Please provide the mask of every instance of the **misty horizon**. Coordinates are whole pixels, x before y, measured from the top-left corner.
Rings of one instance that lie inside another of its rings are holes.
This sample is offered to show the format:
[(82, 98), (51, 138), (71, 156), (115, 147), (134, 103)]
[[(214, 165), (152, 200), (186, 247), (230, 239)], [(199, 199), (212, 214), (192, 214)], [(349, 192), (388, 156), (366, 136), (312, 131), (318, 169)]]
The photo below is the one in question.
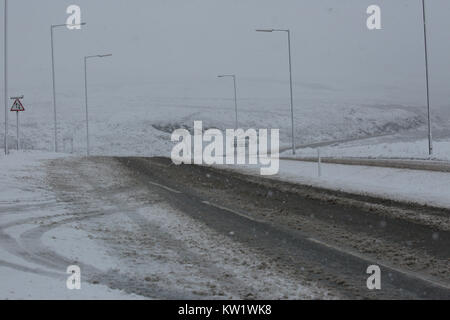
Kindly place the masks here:
[[(50, 24), (64, 23), (68, 16), (65, 11), (71, 3), (81, 6), (82, 20), (88, 23), (81, 31), (55, 30), (55, 50), (57, 93), (83, 95), (83, 55), (113, 53), (113, 58), (90, 64), (90, 84), (106, 90), (142, 86), (142, 94), (149, 97), (228, 98), (231, 93), (227, 85), (215, 77), (221, 73), (236, 73), (238, 77), (239, 99), (288, 99), (288, 71), (285, 34), (263, 34), (254, 32), (258, 28), (290, 28), (292, 33), (293, 70), (295, 99), (299, 102), (324, 98), (330, 101), (349, 101), (425, 106), (425, 79), (421, 6), (420, 1), (353, 0), (291, 1), (205, 1), (147, 1), (133, 0), (125, 4), (121, 1), (56, 1), (47, 0), (36, 2), (17, 0), (9, 3), (9, 59), (10, 93), (24, 93), (32, 104), (33, 99), (51, 100)], [(427, 8), (429, 42), (431, 101), (433, 108), (449, 106), (447, 90), (450, 85), (450, 46), (447, 42), (444, 30), (449, 30), (450, 22), (446, 18), (450, 12), (450, 3), (442, 0), (430, 2)], [(382, 30), (369, 31), (365, 25), (367, 17), (366, 10), (369, 4), (378, 4), (382, 10)], [(60, 102), (65, 103), (62, 95)]]

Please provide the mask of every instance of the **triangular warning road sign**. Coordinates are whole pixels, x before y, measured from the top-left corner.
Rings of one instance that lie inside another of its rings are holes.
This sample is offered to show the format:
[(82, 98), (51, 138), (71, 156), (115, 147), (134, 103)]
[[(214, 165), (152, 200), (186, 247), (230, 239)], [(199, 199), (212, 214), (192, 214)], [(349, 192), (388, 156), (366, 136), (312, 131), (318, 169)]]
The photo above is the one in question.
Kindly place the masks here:
[(25, 111), (24, 107), (19, 99), (16, 99), (10, 111), (12, 112), (16, 111), (17, 112)]

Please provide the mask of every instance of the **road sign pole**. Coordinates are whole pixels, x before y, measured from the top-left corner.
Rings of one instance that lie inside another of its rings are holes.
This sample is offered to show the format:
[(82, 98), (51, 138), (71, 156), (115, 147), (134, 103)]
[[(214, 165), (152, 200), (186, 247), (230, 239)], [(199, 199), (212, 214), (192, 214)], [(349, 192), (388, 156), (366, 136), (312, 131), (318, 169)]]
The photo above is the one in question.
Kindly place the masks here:
[(13, 105), (10, 111), (12, 112), (16, 112), (16, 133), (17, 137), (16, 142), (16, 147), (18, 151), (20, 147), (20, 138), (19, 134), (20, 128), (19, 116), (19, 112), (21, 112), (25, 111), (25, 107), (24, 109), (23, 105), (20, 100), (24, 98), (24, 96), (20, 96), (22, 97), (12, 97), (9, 99), (14, 100), (14, 101)]
[(17, 125), (17, 150), (19, 150), (19, 144), (20, 146), (19, 141), (19, 113), (20, 112), (16, 111)]

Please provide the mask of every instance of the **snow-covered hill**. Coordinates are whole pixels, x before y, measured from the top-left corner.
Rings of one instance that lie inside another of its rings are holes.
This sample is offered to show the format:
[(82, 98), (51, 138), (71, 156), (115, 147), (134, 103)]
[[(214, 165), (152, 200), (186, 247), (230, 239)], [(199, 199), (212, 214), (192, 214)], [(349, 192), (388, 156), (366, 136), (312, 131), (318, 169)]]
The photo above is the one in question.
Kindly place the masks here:
[[(221, 129), (234, 128), (234, 103), (232, 99), (195, 98), (189, 97), (172, 98), (158, 97), (144, 86), (132, 89), (124, 87), (112, 89), (92, 86), (90, 93), (90, 110), (91, 153), (95, 155), (121, 155), (168, 156), (172, 147), (169, 134), (176, 128), (192, 128), (195, 120), (202, 120), (205, 128), (217, 128)], [(296, 99), (295, 108), (295, 127), (298, 145), (324, 141), (378, 135), (422, 127), (426, 122), (425, 114), (414, 107), (379, 105), (365, 105), (354, 103), (337, 103)], [(53, 150), (53, 109), (51, 96), (46, 92), (37, 91), (27, 95), (24, 101), (26, 112), (21, 115), (21, 144), (23, 149)], [(290, 114), (289, 99), (255, 99), (246, 98), (239, 100), (239, 125), (244, 128), (280, 128), (281, 147), (290, 145)], [(72, 152), (70, 140), (73, 139), (73, 151), (77, 154), (84, 154), (86, 150), (85, 110), (83, 93), (58, 93), (58, 119), (60, 151)], [(15, 115), (10, 113), (9, 139), (10, 147), (15, 148)], [(3, 120), (0, 124), (0, 146), (3, 146)]]

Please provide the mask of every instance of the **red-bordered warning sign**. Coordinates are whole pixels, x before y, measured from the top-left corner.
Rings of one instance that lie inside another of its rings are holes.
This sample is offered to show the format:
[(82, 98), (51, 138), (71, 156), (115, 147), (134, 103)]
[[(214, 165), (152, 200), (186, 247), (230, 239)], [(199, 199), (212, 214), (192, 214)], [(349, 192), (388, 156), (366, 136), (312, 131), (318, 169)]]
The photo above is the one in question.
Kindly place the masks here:
[(14, 102), (12, 107), (10, 111), (13, 112), (21, 112), (25, 111), (25, 109), (20, 100), (18, 99), (17, 98)]

